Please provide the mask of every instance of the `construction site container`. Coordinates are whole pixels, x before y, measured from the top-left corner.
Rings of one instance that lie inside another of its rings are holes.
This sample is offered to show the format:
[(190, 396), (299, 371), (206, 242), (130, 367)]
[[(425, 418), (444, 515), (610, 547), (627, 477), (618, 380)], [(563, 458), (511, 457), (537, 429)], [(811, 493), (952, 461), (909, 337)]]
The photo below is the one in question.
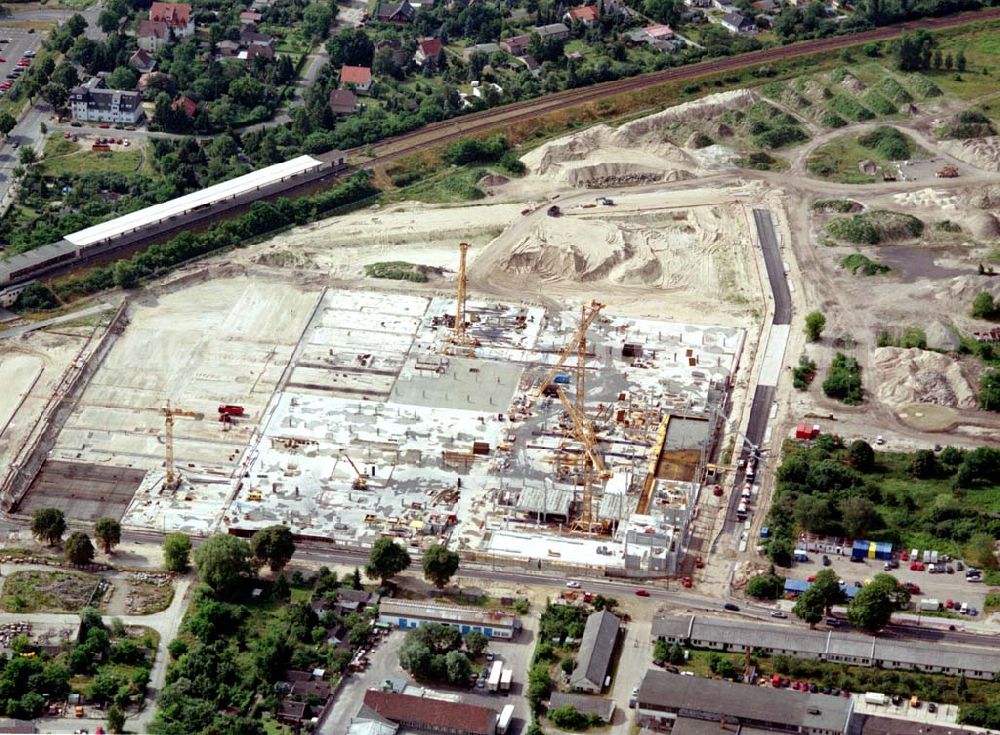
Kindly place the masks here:
[(512, 681), (512, 669), (503, 669), (501, 676), (500, 683), (500, 691), (509, 691)]
[(865, 702), (874, 705), (886, 705), (889, 700), (886, 694), (879, 692), (867, 692), (865, 695)]
[(503, 666), (502, 661), (497, 660), (493, 662), (490, 674), (487, 683), (487, 687), (490, 692), (494, 692), (498, 691), (502, 673)]
[(852, 546), (851, 555), (853, 559), (878, 559), (884, 561), (888, 561), (893, 558), (892, 549), (892, 544), (887, 542), (873, 542), (866, 540), (855, 540)]
[(553, 382), (557, 384), (568, 385), (571, 381), (571, 376), (567, 373), (559, 373), (553, 378)]
[(820, 432), (820, 428), (818, 424), (811, 424), (801, 423), (796, 426), (795, 438), (799, 440), (812, 440), (819, 436)]
[(510, 704), (506, 704), (502, 709), (498, 717), (496, 729), (497, 735), (506, 735), (510, 726), (514, 712), (514, 705)]
[(941, 604), (939, 600), (931, 598), (923, 598), (919, 604), (919, 610), (925, 612), (932, 612), (940, 610)]
[(793, 553), (793, 560), (797, 562), (807, 562), (809, 559), (806, 550), (802, 549), (795, 549)]

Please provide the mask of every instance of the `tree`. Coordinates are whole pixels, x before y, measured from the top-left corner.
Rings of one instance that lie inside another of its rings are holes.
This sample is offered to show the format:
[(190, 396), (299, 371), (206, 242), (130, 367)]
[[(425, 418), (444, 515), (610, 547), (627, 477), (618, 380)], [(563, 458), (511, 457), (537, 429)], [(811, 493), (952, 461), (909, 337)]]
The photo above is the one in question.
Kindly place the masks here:
[(50, 82), (57, 84), (67, 89), (71, 89), (79, 84), (79, 76), (75, 65), (67, 61), (62, 61), (57, 66), (50, 77)]
[(65, 517), (61, 510), (54, 508), (44, 508), (35, 512), (32, 519), (32, 534), (37, 540), (42, 541), (52, 546), (58, 543), (66, 529)]
[(75, 12), (66, 22), (64, 26), (65, 30), (69, 36), (74, 38), (80, 36), (85, 31), (88, 26), (86, 19), (80, 14)]
[(292, 534), (288, 526), (276, 525), (257, 530), (252, 536), (250, 542), (250, 549), (258, 565), (268, 564), (272, 572), (280, 571), (291, 559), (295, 552), (296, 548)]
[(126, 717), (123, 711), (113, 704), (108, 710), (108, 714), (107, 718), (108, 724), (108, 728), (111, 733), (120, 733), (124, 732)]
[(466, 649), (472, 656), (477, 657), (483, 653), (488, 646), (488, 638), (480, 631), (473, 630), (464, 635), (464, 644)]
[(349, 28), (340, 31), (329, 40), (326, 45), (329, 56), (329, 64), (335, 68), (343, 65), (364, 66), (370, 66), (374, 55), (374, 46), (364, 29)]
[(0, 131), (6, 138), (16, 125), (16, 119), (9, 112), (0, 113)]
[(848, 535), (855, 538), (864, 537), (868, 531), (880, 526), (881, 520), (874, 503), (866, 497), (854, 495), (844, 499), (839, 506), (841, 513), (844, 528)]
[(821, 592), (811, 586), (806, 590), (800, 594), (793, 608), (793, 614), (808, 624), (812, 628), (822, 620), (825, 610), (825, 601)]
[(472, 670), (471, 663), (464, 653), (457, 651), (451, 651), (445, 655), (445, 663), (448, 682), (455, 686), (467, 686)]
[(875, 460), (875, 454), (873, 448), (864, 440), (858, 439), (851, 443), (848, 450), (848, 460), (850, 465), (861, 472), (869, 472), (874, 468)]
[(592, 723), (591, 715), (580, 712), (572, 703), (548, 710), (548, 717), (558, 728), (571, 731), (579, 731), (587, 729)]
[(955, 58), (956, 69), (960, 72), (964, 72), (967, 67), (967, 62), (966, 58), (964, 54), (964, 50), (959, 49)]
[(846, 596), (841, 588), (838, 576), (832, 569), (823, 569), (816, 574), (816, 578), (811, 585), (811, 589), (815, 589), (816, 593), (823, 604), (825, 613), (829, 615), (832, 610), (833, 605), (841, 604), (846, 600)]
[(128, 66), (118, 66), (110, 74), (107, 81), (108, 86), (113, 89), (126, 90), (131, 90), (135, 88), (138, 80), (138, 73), (132, 68)]
[(389, 579), (410, 566), (411, 560), (409, 555), (403, 547), (385, 536), (375, 542), (370, 552), (369, 559), (365, 569), (365, 574), (372, 579), (378, 578), (384, 584)]
[(442, 589), (446, 586), (459, 567), (460, 557), (456, 552), (450, 551), (442, 544), (436, 544), (429, 547), (423, 555), (422, 563), (425, 578), (433, 583), (437, 588)]
[(91, 541), (88, 535), (82, 532), (74, 532), (68, 538), (65, 545), (65, 558), (72, 564), (80, 566), (89, 564), (93, 561), (95, 554), (95, 550)]
[(984, 410), (989, 410), (996, 411), (1000, 410), (1000, 370), (990, 370), (983, 375), (980, 382), (980, 392), (978, 397), (980, 405)]
[(917, 479), (928, 479), (934, 477), (937, 473), (937, 458), (932, 450), (927, 449), (923, 450), (918, 450), (914, 455), (910, 465), (910, 472), (911, 476)]
[(100, 545), (102, 546), (105, 554), (110, 554), (113, 547), (118, 545), (121, 540), (121, 527), (119, 522), (113, 518), (106, 517), (98, 520), (95, 525), (94, 529), (95, 537)]
[(302, 26), (304, 31), (314, 39), (320, 40), (326, 38), (329, 33), (331, 25), (333, 21), (333, 14), (330, 5), (335, 9), (337, 6), (332, 4), (313, 3), (306, 6), (302, 15)]
[(399, 656), (400, 666), (417, 678), (425, 677), (429, 673), (432, 654), (428, 646), (416, 639), (408, 638), (400, 649)]
[(756, 575), (749, 580), (746, 586), (746, 593), (751, 596), (760, 599), (776, 599), (782, 595), (784, 590), (784, 577), (777, 575), (773, 573)]
[(197, 548), (194, 553), (195, 566), (199, 576), (218, 596), (230, 596), (235, 594), (243, 580), (252, 574), (250, 545), (245, 541), (229, 534), (217, 534), (206, 541)]
[(972, 303), (971, 316), (984, 319), (994, 319), (1000, 316), (1000, 312), (991, 293), (987, 291), (981, 291), (974, 299)]
[(60, 84), (50, 82), (42, 88), (42, 96), (54, 109), (58, 109), (64, 107), (68, 99), (68, 90)]
[(173, 532), (165, 536), (163, 543), (164, 566), (168, 571), (183, 572), (187, 570), (191, 549), (191, 540), (186, 534), (179, 532)]
[(658, 22), (670, 25), (677, 25), (683, 8), (676, 0), (646, 0), (643, 7), (645, 14)]
[(27, 167), (36, 162), (37, 160), (37, 155), (34, 149), (29, 146), (26, 146), (19, 149), (19, 162), (23, 165)]
[(847, 620), (855, 627), (870, 633), (877, 633), (890, 622), (892, 613), (909, 602), (909, 593), (892, 575), (883, 573), (875, 576), (869, 584), (860, 589), (847, 608)]
[(805, 332), (810, 342), (818, 342), (826, 325), (826, 319), (825, 314), (815, 311), (808, 314), (805, 319)]
[(897, 67), (901, 71), (917, 71), (929, 68), (931, 61), (935, 44), (933, 37), (925, 29), (920, 29), (912, 34), (904, 31), (895, 47)]
[(998, 566), (996, 551), (996, 542), (992, 535), (987, 533), (975, 533), (969, 539), (964, 550), (966, 561), (972, 565), (981, 568), (994, 568)]
[(784, 539), (775, 539), (768, 545), (768, 554), (771, 561), (776, 565), (780, 567), (790, 567), (792, 564), (792, 548), (790, 542)]

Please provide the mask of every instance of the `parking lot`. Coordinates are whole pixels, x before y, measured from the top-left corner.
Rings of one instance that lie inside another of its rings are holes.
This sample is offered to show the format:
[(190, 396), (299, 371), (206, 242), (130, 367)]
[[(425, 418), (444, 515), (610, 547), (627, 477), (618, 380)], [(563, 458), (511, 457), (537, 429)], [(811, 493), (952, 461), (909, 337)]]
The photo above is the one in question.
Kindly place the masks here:
[(25, 29), (0, 25), (0, 39), (7, 39), (6, 43), (0, 42), (0, 58), (4, 59), (0, 63), (0, 81), (7, 81), (7, 75), (12, 74), (17, 67), (18, 61), (23, 58), (26, 53), (34, 54), (38, 51), (44, 34), (37, 32), (32, 34)]
[[(918, 605), (921, 599), (932, 598), (944, 603), (950, 599), (956, 608), (964, 602), (981, 613), (976, 619), (981, 619), (987, 590), (984, 584), (967, 582), (964, 571), (956, 571), (952, 574), (932, 574), (925, 571), (911, 571), (907, 562), (901, 562), (899, 568), (890, 571), (901, 583), (914, 583), (920, 588), (920, 592), (911, 595), (914, 605)], [(840, 556), (830, 553), (831, 567), (847, 585), (857, 585), (884, 571), (882, 560), (866, 559), (860, 562), (851, 562), (849, 556)], [(823, 568), (822, 553), (810, 552), (808, 562), (797, 563), (787, 575), (790, 578), (805, 580)], [(952, 562), (951, 567), (957, 566)]]
[[(537, 617), (525, 616), (520, 619), (525, 627), (514, 641), (491, 640), (487, 652), (501, 659), (505, 668), (512, 668), (513, 678), (510, 691), (506, 693), (489, 693), (486, 688), (461, 689), (435, 684), (431, 693), (437, 697), (490, 708), (500, 711), (505, 704), (515, 705), (514, 718), (509, 732), (513, 735), (520, 735), (526, 728), (530, 718), (527, 701), (524, 696), (528, 670), (535, 643), (535, 629)], [(361, 707), (366, 690), (381, 688), (387, 679), (405, 679), (409, 686), (431, 690), (417, 683), (398, 664), (398, 653), (405, 639), (405, 633), (396, 630), (382, 640), (369, 656), (370, 664), (364, 672), (350, 675), (335, 700), (328, 715), (318, 730), (323, 735), (344, 735)], [(474, 671), (480, 667), (474, 664)]]

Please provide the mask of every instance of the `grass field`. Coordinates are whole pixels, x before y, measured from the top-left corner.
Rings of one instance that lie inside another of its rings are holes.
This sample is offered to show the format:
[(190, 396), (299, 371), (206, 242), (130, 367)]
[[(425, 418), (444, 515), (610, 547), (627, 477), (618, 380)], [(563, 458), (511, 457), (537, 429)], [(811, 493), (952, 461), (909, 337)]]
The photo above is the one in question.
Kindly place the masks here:
[(138, 173), (145, 165), (145, 157), (142, 149), (137, 147), (125, 150), (115, 150), (111, 152), (93, 152), (83, 145), (65, 139), (60, 135), (53, 135), (47, 140), (40, 165), (44, 175), (51, 177), (70, 176), (99, 172), (130, 174)]
[[(864, 160), (872, 161), (882, 170), (895, 174), (893, 162), (881, 153), (878, 148), (862, 145), (857, 135), (846, 135), (835, 139), (818, 148), (809, 156), (806, 165), (811, 174), (822, 179), (839, 183), (858, 184), (873, 183), (882, 180), (881, 173), (868, 174), (859, 169), (859, 163)], [(911, 157), (918, 158), (929, 154), (915, 144), (909, 136), (904, 136), (912, 145)]]
[(93, 575), (56, 571), (19, 571), (5, 577), (0, 595), (0, 606), (4, 611), (25, 613), (40, 612), (61, 612), (76, 613), (88, 604), (100, 579)]
[(942, 40), (940, 46), (942, 53), (955, 55), (959, 50), (963, 51), (967, 61), (966, 71), (960, 73), (954, 70), (933, 70), (925, 73), (946, 93), (964, 99), (973, 99), (996, 93), (1000, 87), (1000, 36), (995, 29), (984, 29), (975, 32), (957, 35)]

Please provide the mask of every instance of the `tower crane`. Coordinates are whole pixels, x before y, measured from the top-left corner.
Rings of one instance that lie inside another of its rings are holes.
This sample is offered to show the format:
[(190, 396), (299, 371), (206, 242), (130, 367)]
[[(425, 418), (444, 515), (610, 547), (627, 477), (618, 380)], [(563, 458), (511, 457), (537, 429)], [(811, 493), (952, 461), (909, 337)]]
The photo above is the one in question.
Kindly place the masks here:
[(203, 414), (171, 407), (169, 399), (161, 410), (165, 417), (166, 470), (166, 476), (165, 485), (166, 489), (173, 491), (180, 485), (181, 478), (174, 465), (174, 456), (173, 433), (175, 417), (199, 419)]
[(460, 258), (457, 288), (456, 308), (454, 330), (448, 340), (451, 344), (465, 349), (468, 356), (474, 356), (474, 347), (479, 346), (479, 341), (465, 332), (465, 312), (467, 279), (466, 264), (467, 252), (470, 247), (469, 243), (463, 242), (459, 244)]
[(583, 414), (584, 387), (583, 382), (584, 366), (586, 355), (586, 335), (587, 331), (598, 315), (604, 304), (594, 300), (588, 305), (581, 305), (581, 320), (573, 337), (566, 345), (557, 360), (544, 376), (534, 392), (529, 398), (525, 410), (529, 409), (543, 393), (563, 366), (575, 347), (577, 354), (576, 378), (578, 382), (577, 387), (576, 402), (579, 412)]
[(356, 477), (352, 484), (352, 488), (356, 490), (363, 490), (367, 489), (367, 477), (359, 469), (347, 453), (343, 450), (341, 450), (341, 454), (345, 457), (347, 461), (356, 474)]

